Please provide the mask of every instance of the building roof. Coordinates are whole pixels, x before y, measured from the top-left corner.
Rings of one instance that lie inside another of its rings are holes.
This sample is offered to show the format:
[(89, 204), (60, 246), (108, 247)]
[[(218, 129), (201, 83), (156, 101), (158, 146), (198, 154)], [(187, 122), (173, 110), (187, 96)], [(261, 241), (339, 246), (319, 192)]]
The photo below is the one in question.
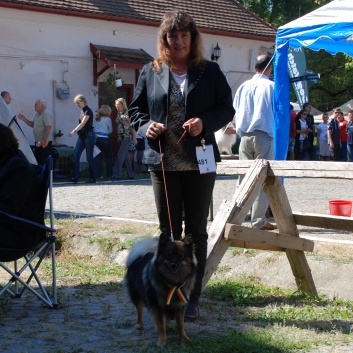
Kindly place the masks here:
[(7, 7), (32, 11), (54, 13), (70, 16), (74, 16), (94, 18), (105, 20), (130, 23), (153, 26), (158, 26), (163, 15), (166, 11), (177, 8), (185, 11), (192, 15), (198, 26), (202, 32), (227, 36), (253, 39), (271, 42), (275, 40), (276, 29), (249, 11), (235, 0), (176, 0), (172, 1), (164, 0), (59, 0), (0, 0), (0, 7)]
[(91, 51), (95, 53), (102, 53), (108, 57), (112, 61), (123, 62), (140, 63), (143, 65), (154, 60), (154, 58), (147, 53), (141, 49), (136, 49), (124, 48), (116, 47), (91, 44)]

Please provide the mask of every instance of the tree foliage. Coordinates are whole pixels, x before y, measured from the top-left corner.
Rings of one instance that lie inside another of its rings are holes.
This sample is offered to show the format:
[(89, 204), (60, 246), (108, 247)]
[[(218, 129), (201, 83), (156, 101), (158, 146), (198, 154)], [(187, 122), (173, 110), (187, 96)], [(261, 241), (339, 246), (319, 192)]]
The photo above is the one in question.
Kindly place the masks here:
[(109, 73), (106, 77), (104, 81), (100, 82), (99, 83), (99, 104), (102, 105), (104, 104), (109, 106), (113, 109), (115, 105), (115, 101), (117, 97), (117, 91), (115, 83), (115, 76), (111, 73)]
[(320, 84), (309, 83), (310, 101), (318, 109), (325, 112), (343, 104), (352, 98), (353, 86), (353, 58), (343, 53), (339, 53), (334, 56), (323, 50), (316, 52), (307, 50), (307, 67), (320, 74)]
[[(327, 111), (346, 102), (353, 97), (353, 58), (340, 52), (333, 56), (323, 50), (317, 52), (305, 49), (307, 60), (307, 68), (321, 75), (319, 84), (309, 83), (309, 91), (311, 104), (321, 111)], [(277, 28), (302, 16), (330, 2), (330, 0), (239, 0), (245, 7), (272, 25)], [(293, 90), (291, 93), (291, 100), (296, 100)]]
[(331, 0), (260, 0), (240, 0), (240, 3), (244, 6), (249, 10), (253, 12), (270, 24), (277, 28), (280, 26), (306, 14), (330, 2)]

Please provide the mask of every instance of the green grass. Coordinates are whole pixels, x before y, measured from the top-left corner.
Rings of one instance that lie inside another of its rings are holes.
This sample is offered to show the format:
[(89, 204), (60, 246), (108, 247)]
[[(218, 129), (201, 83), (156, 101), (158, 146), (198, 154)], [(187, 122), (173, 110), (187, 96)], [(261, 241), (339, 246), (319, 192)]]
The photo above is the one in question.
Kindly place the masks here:
[[(129, 239), (122, 241), (118, 238), (106, 237), (96, 237), (88, 240), (89, 244), (93, 244), (95, 243), (99, 245), (100, 251), (102, 254), (107, 256), (113, 252), (111, 251), (121, 251), (126, 250), (132, 247), (135, 242), (141, 239), (141, 238), (142, 237)], [(132, 233), (119, 233), (122, 234), (134, 234)]]
[(77, 283), (82, 284), (100, 284), (103, 282), (108, 282), (112, 280), (121, 280), (125, 274), (125, 267), (121, 266), (116, 263), (111, 263), (107, 264), (101, 263), (96, 263), (89, 258), (81, 257), (76, 257), (76, 261), (57, 261), (57, 277), (61, 279), (61, 281), (68, 283), (69, 282), (76, 285)]
[(239, 332), (233, 331), (223, 334), (207, 335), (184, 343), (180, 343), (175, 339), (169, 339), (166, 348), (157, 348), (150, 345), (142, 345), (141, 349), (136, 349), (135, 352), (142, 353), (181, 353), (209, 352), (216, 353), (289, 353), (298, 351), (300, 349), (306, 349), (312, 346), (307, 340), (298, 340), (297, 336), (290, 339), (286, 336), (282, 329), (268, 329), (250, 328), (245, 332)]
[(282, 288), (265, 286), (254, 276), (242, 277), (238, 281), (226, 280), (211, 280), (206, 287), (205, 295), (209, 298), (217, 301), (230, 302), (233, 307), (237, 307), (240, 320), (246, 322), (250, 320), (253, 324), (260, 323), (264, 323), (273, 325), (278, 324), (285, 326), (294, 326), (300, 328), (313, 329), (319, 331), (330, 331), (334, 329), (338, 330), (343, 334), (351, 334), (353, 329), (353, 301), (343, 300), (338, 298), (330, 299), (321, 295), (316, 298), (312, 298), (301, 292), (294, 292)]

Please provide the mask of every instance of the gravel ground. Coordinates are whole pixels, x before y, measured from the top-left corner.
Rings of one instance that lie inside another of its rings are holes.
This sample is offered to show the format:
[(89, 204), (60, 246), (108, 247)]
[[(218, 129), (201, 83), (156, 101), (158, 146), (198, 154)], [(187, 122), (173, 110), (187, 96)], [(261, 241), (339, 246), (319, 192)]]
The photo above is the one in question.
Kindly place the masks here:
[[(157, 216), (155, 210), (153, 193), (150, 180), (141, 180), (114, 182), (108, 181), (89, 185), (82, 183), (77, 184), (57, 183), (53, 188), (54, 204), (54, 211), (59, 212), (65, 212), (82, 213), (86, 215), (96, 215), (153, 221), (157, 222)], [(328, 200), (339, 199), (353, 199), (353, 180), (344, 180), (296, 178), (286, 178), (284, 184), (293, 211), (329, 214)], [(221, 177), (217, 177), (213, 197), (215, 215), (223, 199), (231, 199), (235, 191), (237, 177)]]

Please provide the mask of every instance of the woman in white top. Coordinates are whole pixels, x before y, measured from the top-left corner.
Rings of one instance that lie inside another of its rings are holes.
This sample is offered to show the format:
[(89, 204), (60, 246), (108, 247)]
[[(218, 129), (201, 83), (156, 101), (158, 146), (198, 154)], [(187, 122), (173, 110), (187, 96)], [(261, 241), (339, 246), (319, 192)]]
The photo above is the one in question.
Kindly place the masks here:
[(113, 130), (112, 127), (112, 122), (110, 117), (112, 109), (107, 105), (102, 105), (98, 111), (94, 120), (93, 124), (96, 137), (96, 145), (101, 152), (94, 158), (95, 172), (97, 178), (102, 178), (102, 154), (104, 151), (106, 158), (106, 176), (110, 178), (112, 174), (112, 151), (109, 139), (109, 134), (111, 134)]
[(328, 129), (328, 121), (329, 117), (327, 113), (323, 113), (322, 118), (323, 122), (317, 125), (317, 133), (318, 133), (317, 137), (320, 156), (320, 160), (323, 161), (329, 161), (330, 159), (330, 147), (328, 141), (328, 137), (327, 133)]

